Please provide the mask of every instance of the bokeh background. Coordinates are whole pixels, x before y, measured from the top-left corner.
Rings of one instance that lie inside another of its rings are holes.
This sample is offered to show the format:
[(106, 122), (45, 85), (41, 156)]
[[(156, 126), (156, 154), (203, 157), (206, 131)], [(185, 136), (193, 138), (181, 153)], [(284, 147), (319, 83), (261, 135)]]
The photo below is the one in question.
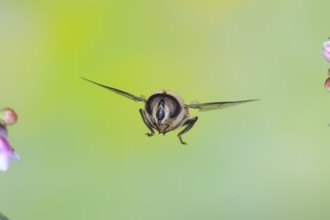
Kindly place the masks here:
[[(263, 1), (259, 0), (243, 1), (195, 1), (177, 0), (155, 1), (149, 0), (22, 1), (0, 1), (0, 81), (1, 107), (13, 107), (19, 115), (19, 123), (9, 128), (9, 141), (21, 157), (21, 161), (12, 163), (8, 172), (0, 174), (0, 211), (13, 220), (45, 219), (50, 220), (94, 219), (129, 220), (243, 220), (293, 220), (330, 219), (330, 148), (329, 144), (330, 96), (323, 87), (329, 65), (318, 52), (330, 34), (329, 23), (330, 1), (315, 0)], [(143, 106), (80, 79), (81, 76), (139, 95), (149, 95), (160, 89), (170, 89), (178, 92), (189, 103), (195, 100), (202, 102), (258, 98), (260, 101), (222, 110), (206, 112), (190, 111), (192, 116), (199, 115), (199, 120), (193, 129), (183, 137), (189, 146), (181, 146), (174, 132), (149, 138), (143, 134), (148, 132), (137, 110)]]

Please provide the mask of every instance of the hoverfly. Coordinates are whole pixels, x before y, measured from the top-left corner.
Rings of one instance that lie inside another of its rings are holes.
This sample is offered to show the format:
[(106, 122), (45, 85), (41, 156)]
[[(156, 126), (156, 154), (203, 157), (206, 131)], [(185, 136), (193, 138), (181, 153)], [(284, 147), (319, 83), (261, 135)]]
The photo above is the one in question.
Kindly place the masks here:
[(175, 130), (181, 127), (186, 127), (176, 135), (182, 145), (187, 143), (182, 140), (182, 135), (191, 129), (194, 125), (198, 119), (198, 117), (189, 118), (189, 108), (198, 109), (200, 111), (204, 111), (223, 108), (245, 103), (257, 100), (258, 99), (245, 100), (237, 101), (215, 102), (204, 103), (194, 104), (185, 104), (183, 100), (179, 95), (172, 91), (168, 90), (164, 90), (158, 91), (154, 93), (147, 99), (133, 95), (127, 92), (98, 83), (82, 77), (82, 79), (107, 89), (113, 92), (130, 99), (136, 101), (144, 103), (144, 108), (139, 109), (142, 119), (145, 125), (146, 125), (150, 132), (145, 134), (150, 137), (154, 135), (156, 130), (160, 134), (165, 135), (167, 132)]

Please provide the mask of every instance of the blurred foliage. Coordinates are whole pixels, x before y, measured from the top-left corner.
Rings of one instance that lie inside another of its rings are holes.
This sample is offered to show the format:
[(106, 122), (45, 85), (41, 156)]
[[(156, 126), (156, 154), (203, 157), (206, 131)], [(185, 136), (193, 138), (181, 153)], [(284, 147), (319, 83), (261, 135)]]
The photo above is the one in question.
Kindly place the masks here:
[[(260, 1), (201, 1), (171, 0), (164, 1), (134, 0), (30, 1), (0, 1), (0, 56), (1, 104), (15, 109), (19, 117), (18, 123), (9, 131), (11, 143), (21, 157), (21, 161), (12, 164), (8, 172), (0, 175), (0, 206), (2, 211), (15, 220), (54, 219), (177, 220), (223, 219), (232, 220), (250, 219), (271, 220), (286, 219), (295, 220), (328, 219), (330, 215), (329, 135), (329, 95), (322, 87), (329, 67), (318, 51), (329, 34), (329, 1)], [(179, 93), (188, 104), (197, 99), (201, 102), (255, 99), (260, 101), (223, 110), (202, 113), (191, 111), (192, 116), (199, 115), (199, 120), (191, 131), (184, 136), (189, 146), (182, 147), (173, 132), (166, 135), (149, 138), (144, 135), (147, 131), (137, 110), (144, 106), (82, 81), (80, 76), (138, 95), (148, 96), (159, 89), (170, 89)]]

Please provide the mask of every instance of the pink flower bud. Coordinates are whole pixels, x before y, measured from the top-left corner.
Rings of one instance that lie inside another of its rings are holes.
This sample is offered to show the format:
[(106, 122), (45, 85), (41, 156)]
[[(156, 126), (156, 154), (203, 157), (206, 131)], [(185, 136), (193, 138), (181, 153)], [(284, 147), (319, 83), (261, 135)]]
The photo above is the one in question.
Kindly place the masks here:
[(323, 48), (321, 49), (321, 53), (325, 59), (329, 62), (330, 62), (330, 41), (327, 41), (323, 43)]
[(10, 125), (14, 124), (17, 120), (17, 116), (15, 112), (15, 111), (10, 108), (5, 108), (0, 111), (0, 123), (3, 123), (5, 125)]
[(328, 77), (327, 80), (326, 80), (324, 85), (327, 91), (330, 91), (330, 77)]

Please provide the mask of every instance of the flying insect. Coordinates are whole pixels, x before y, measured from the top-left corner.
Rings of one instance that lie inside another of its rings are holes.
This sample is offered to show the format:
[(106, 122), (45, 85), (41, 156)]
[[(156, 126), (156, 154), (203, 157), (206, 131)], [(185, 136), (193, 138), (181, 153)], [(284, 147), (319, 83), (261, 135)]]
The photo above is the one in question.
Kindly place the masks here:
[(189, 108), (195, 109), (199, 109), (199, 111), (204, 111), (216, 109), (220, 109), (257, 100), (258, 99), (245, 100), (237, 101), (215, 102), (192, 104), (185, 104), (183, 100), (179, 95), (172, 91), (168, 90), (161, 90), (154, 93), (148, 98), (140, 97), (136, 96), (124, 91), (101, 84), (82, 77), (81, 78), (87, 81), (107, 89), (113, 92), (137, 102), (142, 102), (145, 104), (144, 108), (139, 109), (142, 119), (145, 125), (146, 125), (150, 132), (145, 134), (150, 137), (154, 135), (156, 130), (160, 134), (165, 135), (167, 132), (175, 130), (181, 127), (185, 128), (177, 134), (177, 136), (181, 144), (187, 144), (182, 139), (182, 135), (184, 134), (192, 128), (198, 119), (197, 116), (190, 118), (189, 115)]

